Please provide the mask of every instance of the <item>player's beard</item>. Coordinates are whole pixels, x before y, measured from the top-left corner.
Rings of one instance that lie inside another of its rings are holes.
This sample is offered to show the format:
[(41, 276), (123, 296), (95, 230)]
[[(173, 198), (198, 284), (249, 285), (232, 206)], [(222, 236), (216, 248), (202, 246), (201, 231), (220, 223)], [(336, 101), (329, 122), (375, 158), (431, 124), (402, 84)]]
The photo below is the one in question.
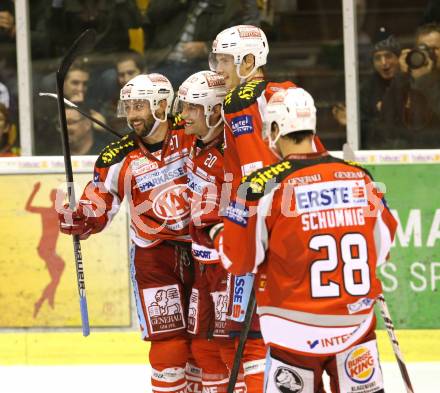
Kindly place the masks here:
[[(151, 131), (155, 123), (155, 119), (151, 117), (147, 118), (149, 119), (137, 118), (133, 119), (130, 123), (131, 127), (135, 130), (136, 134), (140, 136), (142, 138), (147, 137)], [(144, 124), (142, 129), (136, 129), (133, 125), (134, 122), (137, 122), (140, 121)]]

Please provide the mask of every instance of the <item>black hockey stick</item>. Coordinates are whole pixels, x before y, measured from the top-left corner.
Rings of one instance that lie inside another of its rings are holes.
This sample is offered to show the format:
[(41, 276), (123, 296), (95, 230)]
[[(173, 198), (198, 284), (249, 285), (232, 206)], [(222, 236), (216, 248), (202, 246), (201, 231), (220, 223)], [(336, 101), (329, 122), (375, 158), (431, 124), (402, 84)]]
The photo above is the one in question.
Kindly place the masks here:
[(239, 341), (235, 355), (232, 369), (230, 375), (227, 388), (227, 393), (233, 393), (237, 379), (244, 350), (250, 328), (256, 304), (256, 299), (254, 289), (252, 289), (249, 299), (248, 305), (246, 310), (245, 319), (244, 318), (242, 329), (240, 333)]
[[(114, 135), (118, 137), (122, 137), (125, 136), (94, 117), (89, 114), (84, 110), (74, 103), (65, 98), (64, 99), (64, 104), (68, 107), (75, 110), (88, 119), (97, 124)], [(40, 91), (39, 96), (46, 97), (51, 97), (57, 100), (58, 98), (57, 94), (51, 93), (41, 92)]]
[[(60, 65), (56, 74), (58, 108), (61, 130), (61, 136), (62, 142), (67, 185), (67, 190), (69, 201), (69, 206), (71, 210), (75, 210), (76, 200), (74, 190), (72, 165), (65, 110), (64, 95), (64, 81), (70, 67), (77, 56), (86, 52), (92, 49), (94, 45), (96, 37), (96, 33), (93, 29), (88, 29), (79, 36), (72, 45), (62, 60)], [(74, 253), (76, 268), (78, 291), (79, 295), (83, 336), (88, 336), (90, 332), (86, 295), (84, 273), (81, 248), (80, 244), (79, 235), (73, 235), (73, 239)]]
[(414, 393), (412, 385), (407, 368), (402, 356), (397, 338), (395, 334), (395, 330), (383, 293), (377, 297), (380, 309), (381, 314), (389, 337), (391, 342), (396, 359), (404, 382), (406, 389), (407, 393)]

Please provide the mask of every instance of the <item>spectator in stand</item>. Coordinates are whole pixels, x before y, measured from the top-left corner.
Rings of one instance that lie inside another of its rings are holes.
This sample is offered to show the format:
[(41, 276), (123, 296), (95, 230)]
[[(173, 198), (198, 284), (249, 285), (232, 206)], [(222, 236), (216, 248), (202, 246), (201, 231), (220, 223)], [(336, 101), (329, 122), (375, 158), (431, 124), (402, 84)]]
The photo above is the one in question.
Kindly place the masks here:
[(114, 68), (104, 72), (100, 80), (99, 87), (101, 101), (100, 108), (100, 112), (105, 118), (109, 126), (116, 130), (123, 130), (128, 131), (128, 126), (125, 118), (117, 118), (117, 107), (119, 100), (119, 93), (121, 88), (130, 80), (140, 74), (145, 72), (143, 57), (134, 51), (129, 53), (123, 54), (117, 58)]
[(361, 138), (361, 148), (366, 149), (380, 147), (383, 135), (378, 132), (377, 124), (381, 116), (383, 98), (392, 81), (400, 71), (399, 60), (401, 49), (399, 44), (393, 35), (386, 31), (385, 27), (381, 27), (375, 38), (372, 50), (372, 62), (374, 71), (372, 75), (362, 83), (360, 91)]
[(3, 103), (0, 103), (0, 156), (15, 156), (19, 155), (18, 138), (16, 125), (11, 122), (8, 109)]
[(402, 74), (394, 78), (384, 97), (382, 108), (382, 117), (381, 126), (378, 132), (385, 136), (382, 147), (387, 148), (440, 148), (440, 23), (430, 23), (421, 26), (417, 29), (415, 39), (415, 47), (411, 49), (403, 49), (400, 57)]
[(143, 26), (146, 30), (147, 44), (146, 56), (149, 71), (158, 72), (168, 76), (173, 86), (179, 86), (189, 75), (206, 68), (206, 58), (211, 47), (211, 43), (219, 31), (237, 24), (250, 24), (259, 26), (259, 13), (256, 0), (237, 1), (233, 0), (151, 0), (147, 12), (148, 23)]
[[(62, 56), (78, 36), (87, 28), (94, 28), (97, 32), (97, 40), (94, 51), (101, 53), (111, 53), (128, 50), (132, 47), (136, 47), (142, 51), (143, 37), (140, 21), (140, 14), (135, 0), (53, 0), (46, 24), (52, 40), (52, 51), (51, 56)], [(141, 45), (135, 41), (141, 39)], [(142, 37), (138, 37), (140, 33)]]
[[(36, 154), (41, 155), (52, 154), (53, 151), (58, 151), (58, 146), (50, 146), (54, 143), (53, 130), (59, 126), (59, 121), (57, 104), (53, 99), (45, 98), (39, 98), (36, 104), (36, 115), (35, 128), (37, 137), (36, 140)], [(64, 94), (65, 98), (80, 106), (82, 109), (89, 110), (92, 116), (105, 123), (106, 121), (103, 115), (99, 113), (96, 109), (90, 109), (98, 106), (88, 101), (88, 86), (90, 74), (83, 60), (79, 60), (70, 67), (65, 79), (64, 88)], [(39, 91), (55, 91), (54, 81), (55, 76), (52, 74), (46, 76)], [(93, 122), (94, 131), (104, 134), (104, 130)]]
[(9, 0), (3, 0), (0, 5), (0, 43), (9, 42), (15, 44), (15, 25), (14, 6), (14, 2)]
[[(69, 143), (72, 155), (96, 155), (100, 153), (102, 149), (115, 140), (111, 135), (103, 132), (98, 132), (93, 129), (91, 120), (90, 120), (82, 115), (74, 109), (68, 108), (66, 110), (66, 118), (68, 130)], [(46, 155), (62, 155), (61, 136), (59, 132), (53, 132), (52, 139), (56, 142), (49, 146)], [(57, 128), (59, 131), (59, 126)]]

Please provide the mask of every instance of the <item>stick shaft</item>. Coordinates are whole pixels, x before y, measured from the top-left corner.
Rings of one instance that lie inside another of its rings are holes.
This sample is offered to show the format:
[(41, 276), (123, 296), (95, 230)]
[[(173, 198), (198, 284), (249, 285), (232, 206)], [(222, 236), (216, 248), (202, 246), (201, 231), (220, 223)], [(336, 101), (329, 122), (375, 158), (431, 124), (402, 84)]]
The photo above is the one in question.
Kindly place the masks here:
[(250, 328), (252, 320), (253, 315), (255, 310), (256, 302), (255, 293), (253, 289), (252, 289), (247, 307), (242, 329), (240, 333), (239, 341), (234, 360), (233, 366), (231, 371), (229, 380), (227, 388), (227, 393), (233, 393), (237, 379), (244, 350)]
[(394, 353), (402, 376), (406, 389), (407, 393), (414, 393), (412, 385), (406, 365), (403, 358), (397, 338), (395, 334), (395, 330), (387, 304), (383, 295), (379, 295), (378, 300), (380, 310), (388, 335), (391, 342)]

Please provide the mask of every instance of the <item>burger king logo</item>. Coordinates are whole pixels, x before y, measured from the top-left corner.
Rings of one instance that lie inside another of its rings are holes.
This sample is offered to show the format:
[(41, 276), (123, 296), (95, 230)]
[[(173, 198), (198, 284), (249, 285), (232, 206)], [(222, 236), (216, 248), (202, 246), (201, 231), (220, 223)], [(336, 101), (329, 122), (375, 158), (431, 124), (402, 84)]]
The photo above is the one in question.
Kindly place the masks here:
[(345, 361), (345, 370), (349, 378), (353, 381), (357, 383), (365, 383), (369, 381), (373, 376), (375, 372), (374, 362), (374, 358), (369, 348), (362, 346), (358, 346), (351, 351), (348, 355)]

